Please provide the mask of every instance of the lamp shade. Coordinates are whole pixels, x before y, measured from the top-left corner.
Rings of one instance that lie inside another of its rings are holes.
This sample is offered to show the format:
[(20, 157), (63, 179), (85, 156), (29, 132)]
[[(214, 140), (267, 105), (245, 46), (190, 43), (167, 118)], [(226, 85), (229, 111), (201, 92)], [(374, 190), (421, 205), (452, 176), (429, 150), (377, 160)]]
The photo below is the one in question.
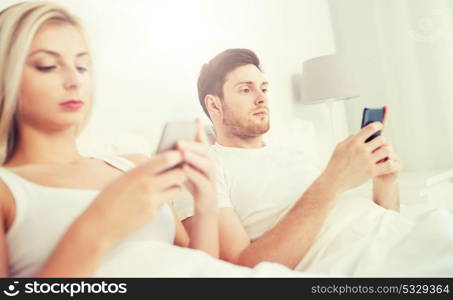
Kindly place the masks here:
[(359, 92), (350, 75), (339, 56), (334, 54), (335, 55), (327, 55), (318, 57), (305, 61), (303, 65), (303, 70), (301, 88), (301, 101), (305, 104), (309, 104), (320, 103), (330, 99), (337, 100), (344, 100), (360, 96)]

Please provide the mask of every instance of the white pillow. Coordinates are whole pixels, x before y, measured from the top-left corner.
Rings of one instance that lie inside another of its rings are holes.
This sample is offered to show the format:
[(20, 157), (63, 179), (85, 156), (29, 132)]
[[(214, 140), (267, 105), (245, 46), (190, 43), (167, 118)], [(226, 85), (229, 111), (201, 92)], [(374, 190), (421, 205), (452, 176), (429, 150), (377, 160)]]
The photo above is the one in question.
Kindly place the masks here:
[(150, 156), (153, 151), (152, 144), (145, 136), (125, 131), (123, 132), (89, 132), (81, 135), (77, 141), (78, 148), (82, 155), (117, 155), (129, 153), (141, 153)]
[(314, 124), (310, 121), (302, 119), (292, 118), (286, 122), (272, 127), (266, 137), (266, 141), (273, 145), (278, 144), (285, 149), (301, 151), (306, 155), (308, 155), (319, 168), (323, 167), (327, 162), (321, 160), (320, 151), (319, 140), (317, 137)]
[[(111, 132), (93, 131), (84, 132), (79, 138), (77, 142), (80, 152), (84, 155), (116, 155), (128, 153), (140, 153), (151, 156), (157, 147), (163, 127), (159, 130), (155, 130), (146, 135), (134, 132), (122, 131)], [(310, 121), (293, 118), (283, 124), (272, 125), (271, 129), (265, 136), (265, 141), (272, 144), (277, 144), (283, 148), (293, 150), (299, 150), (309, 155), (320, 167), (326, 162), (320, 162), (318, 140), (316, 137), (314, 124)], [(211, 123), (205, 123), (203, 126), (211, 144), (215, 142), (215, 133)]]

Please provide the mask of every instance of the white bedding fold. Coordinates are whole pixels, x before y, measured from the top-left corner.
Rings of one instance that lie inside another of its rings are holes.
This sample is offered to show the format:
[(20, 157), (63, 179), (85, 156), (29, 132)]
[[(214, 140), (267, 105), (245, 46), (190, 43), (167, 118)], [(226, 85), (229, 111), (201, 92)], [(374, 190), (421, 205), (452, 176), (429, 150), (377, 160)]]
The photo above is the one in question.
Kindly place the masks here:
[(179, 247), (152, 240), (151, 242), (140, 242), (130, 243), (126, 245), (112, 257), (105, 261), (94, 276), (99, 277), (320, 277), (319, 274), (306, 273), (293, 271), (279, 264), (265, 262), (258, 265), (254, 269), (234, 265), (211, 257), (205, 253), (201, 251)]
[(375, 204), (367, 199), (360, 198), (350, 199), (341, 200), (326, 222), (312, 247), (296, 269), (311, 272), (327, 274), (340, 274), (344, 276), (363, 277), (390, 277), (394, 276), (403, 277), (436, 277), (453, 276), (453, 216), (449, 210), (424, 207), (422, 211), (412, 212), (410, 217), (386, 209), (368, 209), (367, 206)]
[(361, 198), (351, 199), (340, 199), (348, 204), (340, 202), (326, 221), (313, 246), (298, 266), (297, 271), (293, 271), (279, 264), (263, 262), (252, 269), (238, 266), (213, 258), (201, 251), (183, 248), (156, 241), (132, 242), (125, 245), (105, 260), (96, 274), (97, 277), (328, 277), (332, 276), (351, 277), (453, 277), (453, 214), (448, 210), (426, 208), (408, 217), (386, 209), (370, 210), (366, 207), (375, 204), (366, 199)]

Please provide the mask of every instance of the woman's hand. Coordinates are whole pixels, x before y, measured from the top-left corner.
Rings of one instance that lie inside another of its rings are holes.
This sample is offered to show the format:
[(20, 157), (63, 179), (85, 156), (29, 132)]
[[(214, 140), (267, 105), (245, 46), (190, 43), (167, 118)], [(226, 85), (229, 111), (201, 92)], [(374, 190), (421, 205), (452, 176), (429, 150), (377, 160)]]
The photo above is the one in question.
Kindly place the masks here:
[(217, 210), (217, 206), (215, 186), (214, 164), (209, 155), (209, 145), (207, 137), (202, 127), (200, 120), (197, 118), (197, 133), (195, 141), (178, 141), (177, 145), (177, 149), (181, 151), (184, 162), (183, 169), (187, 177), (186, 187), (194, 197), (194, 205), (195, 211), (200, 211), (204, 212), (208, 211)]
[(184, 222), (190, 236), (189, 247), (195, 249), (201, 250), (216, 258), (219, 258), (219, 249), (218, 206), (216, 197), (214, 163), (212, 159), (209, 155), (208, 140), (199, 120), (197, 118), (197, 133), (195, 141), (179, 141), (176, 148), (181, 151), (184, 162), (183, 169), (187, 177), (186, 187), (192, 195), (194, 200), (194, 215)]
[(187, 180), (186, 173), (180, 168), (170, 169), (183, 161), (180, 151), (167, 151), (153, 157), (147, 162), (135, 168), (121, 176), (105, 188), (91, 204), (84, 213), (82, 217), (90, 223), (90, 227), (98, 232), (98, 236), (106, 239), (110, 245), (134, 231), (139, 229), (153, 218), (163, 203), (179, 197), (182, 184)]

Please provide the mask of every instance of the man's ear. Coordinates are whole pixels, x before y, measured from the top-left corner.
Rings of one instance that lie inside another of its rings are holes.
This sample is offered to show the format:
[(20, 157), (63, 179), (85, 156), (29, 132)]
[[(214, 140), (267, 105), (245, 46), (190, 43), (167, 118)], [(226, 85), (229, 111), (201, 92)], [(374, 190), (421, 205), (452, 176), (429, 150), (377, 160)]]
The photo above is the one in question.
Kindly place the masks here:
[(216, 115), (218, 119), (222, 114), (223, 113), (223, 109), (221, 101), (219, 97), (209, 94), (207, 95), (206, 95), (204, 100), (206, 108), (211, 117), (211, 118)]

